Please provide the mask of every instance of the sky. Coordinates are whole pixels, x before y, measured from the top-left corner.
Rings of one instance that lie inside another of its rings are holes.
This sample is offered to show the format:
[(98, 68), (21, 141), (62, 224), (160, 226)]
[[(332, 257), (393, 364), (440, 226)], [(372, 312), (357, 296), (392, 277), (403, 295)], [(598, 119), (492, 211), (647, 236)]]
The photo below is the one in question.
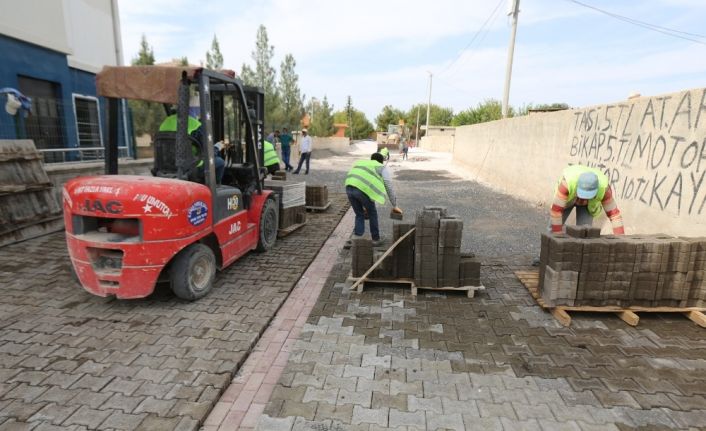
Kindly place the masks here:
[[(277, 68), (286, 54), (294, 55), (302, 93), (309, 99), (327, 97), (337, 111), (343, 108), (350, 94), (355, 108), (363, 111), (372, 123), (385, 104), (406, 110), (416, 103), (427, 103), (430, 72), (432, 76), (431, 102), (460, 112), (491, 98), (502, 100), (511, 26), (509, 0), (348, 0), (197, 0), (119, 0), (124, 57), (127, 64), (137, 54), (142, 33), (154, 50), (157, 63), (187, 55), (191, 64), (205, 63), (205, 55), (215, 34), (219, 41), (225, 67), (240, 72), (243, 62), (251, 65), (257, 28), (264, 24), (274, 51), (273, 66)], [(580, 0), (591, 6), (664, 28), (678, 30), (680, 35), (702, 42), (697, 43), (635, 26), (566, 0), (521, 0), (514, 56), (510, 96), (510, 106), (545, 103), (566, 103), (575, 108), (624, 100), (631, 94), (656, 95), (706, 86), (706, 0)]]

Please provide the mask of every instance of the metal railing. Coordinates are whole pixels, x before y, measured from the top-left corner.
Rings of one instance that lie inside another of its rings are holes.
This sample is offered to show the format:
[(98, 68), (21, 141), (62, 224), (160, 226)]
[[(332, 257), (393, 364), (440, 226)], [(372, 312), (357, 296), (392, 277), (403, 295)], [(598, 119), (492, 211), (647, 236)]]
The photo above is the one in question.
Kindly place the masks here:
[[(75, 148), (58, 148), (38, 149), (39, 152), (42, 153), (45, 163), (89, 162), (102, 161), (105, 155), (105, 147), (77, 147)], [(119, 158), (128, 158), (128, 148), (124, 146), (118, 148)]]

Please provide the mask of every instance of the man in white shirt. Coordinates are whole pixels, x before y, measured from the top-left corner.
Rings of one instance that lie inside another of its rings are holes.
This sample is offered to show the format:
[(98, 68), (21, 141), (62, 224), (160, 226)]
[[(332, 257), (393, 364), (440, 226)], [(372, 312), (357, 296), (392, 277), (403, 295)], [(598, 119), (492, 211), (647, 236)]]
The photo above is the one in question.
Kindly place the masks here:
[(300, 140), (300, 146), (299, 150), (300, 156), (297, 169), (292, 174), (299, 174), (299, 173), (305, 160), (306, 162), (306, 169), (305, 174), (309, 173), (311, 151), (312, 149), (312, 140), (310, 136), (308, 136), (308, 132), (305, 128), (302, 131), (302, 137)]

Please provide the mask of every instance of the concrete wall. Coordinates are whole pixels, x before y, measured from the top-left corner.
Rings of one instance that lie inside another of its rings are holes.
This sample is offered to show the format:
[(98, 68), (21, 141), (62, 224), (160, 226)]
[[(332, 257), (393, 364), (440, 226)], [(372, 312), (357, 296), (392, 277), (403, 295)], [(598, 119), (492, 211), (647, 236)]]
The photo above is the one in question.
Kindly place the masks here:
[(454, 160), (476, 179), (488, 183), (500, 190), (543, 205), (548, 213), (555, 185), (567, 163), (577, 162), (600, 168), (610, 177), (618, 204), (622, 211), (628, 233), (662, 232), (677, 235), (706, 236), (706, 89), (695, 89), (676, 93), (553, 113), (545, 113), (456, 128), (456, 138), (453, 152)]
[(452, 135), (439, 135), (435, 136), (425, 136), (421, 138), (420, 143), (420, 148), (430, 151), (443, 152), (453, 152), (455, 137)]
[(312, 152), (315, 154), (316, 150), (325, 149), (335, 152), (347, 152), (349, 149), (350, 139), (346, 137), (313, 137)]

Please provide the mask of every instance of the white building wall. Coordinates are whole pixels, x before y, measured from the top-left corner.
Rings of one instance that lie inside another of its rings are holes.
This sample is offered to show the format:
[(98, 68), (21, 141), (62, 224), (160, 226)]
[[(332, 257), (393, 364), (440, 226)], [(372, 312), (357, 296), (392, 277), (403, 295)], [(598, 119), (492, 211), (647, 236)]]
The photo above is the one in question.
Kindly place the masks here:
[(67, 35), (64, 2), (69, 0), (56, 1), (36, 0), (0, 0), (0, 33), (17, 39), (67, 54), (71, 54), (71, 50)]
[(111, 0), (63, 0), (66, 11), (66, 20), (67, 36), (72, 52), (68, 57), (68, 66), (94, 73), (99, 72), (104, 65), (116, 65), (116, 43), (113, 28), (113, 15), (111, 7)]
[[(112, 5), (112, 0), (0, 0), (0, 33), (30, 43), (67, 54), (68, 63), (70, 67), (94, 73), (100, 71), (104, 65), (116, 65), (116, 47), (120, 47), (120, 40), (116, 44)], [(118, 11), (115, 10), (116, 24), (119, 25)]]

